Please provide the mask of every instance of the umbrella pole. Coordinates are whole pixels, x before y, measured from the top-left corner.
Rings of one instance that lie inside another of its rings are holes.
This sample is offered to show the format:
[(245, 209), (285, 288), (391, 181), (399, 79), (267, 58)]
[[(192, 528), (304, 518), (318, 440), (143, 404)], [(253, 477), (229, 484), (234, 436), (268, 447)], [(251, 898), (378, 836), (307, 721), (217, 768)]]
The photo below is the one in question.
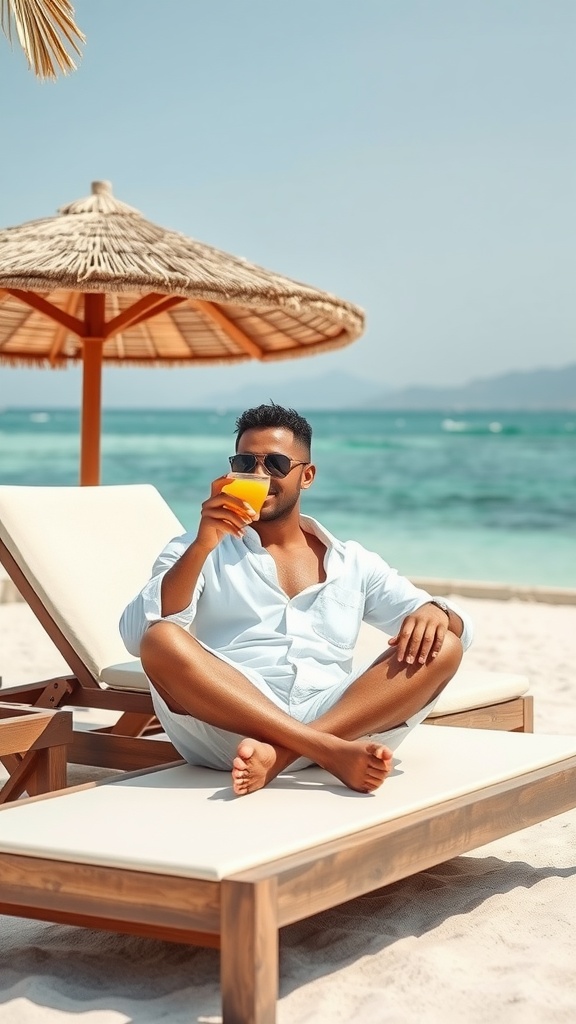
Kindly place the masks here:
[(101, 419), (101, 382), (103, 341), (99, 339), (85, 339), (83, 349), (82, 413), (81, 426), (80, 485), (98, 485), (100, 481), (100, 441)]
[(80, 485), (98, 485), (100, 481), (101, 397), (102, 366), (105, 300), (104, 294), (89, 293), (84, 295), (86, 335), (83, 339), (83, 366), (80, 469)]

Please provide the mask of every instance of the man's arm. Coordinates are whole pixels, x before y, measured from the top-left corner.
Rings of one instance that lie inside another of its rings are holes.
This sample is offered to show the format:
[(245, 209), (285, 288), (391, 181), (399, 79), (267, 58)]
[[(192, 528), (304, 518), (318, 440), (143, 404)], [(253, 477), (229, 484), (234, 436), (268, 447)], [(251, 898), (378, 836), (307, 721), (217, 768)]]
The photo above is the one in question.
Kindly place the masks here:
[(155, 561), (150, 578), (139, 593), (131, 600), (122, 613), (119, 624), (119, 630), (127, 650), (136, 657), (139, 656), (141, 639), (150, 624), (162, 618), (161, 586), (163, 577), (180, 558), (190, 543), (191, 535), (185, 534), (172, 540), (161, 553)]
[(397, 651), (397, 656), (400, 661), (424, 663), (430, 658), (436, 658), (448, 631), (459, 637), (465, 650), (470, 646), (473, 634), (473, 627), (469, 616), (451, 601), (433, 597), (394, 570), (379, 556), (370, 553), (368, 565), (365, 620), (385, 631), (393, 634), (389, 642)]
[[(246, 525), (258, 517), (249, 504), (232, 495), (221, 493), (221, 489), (228, 477), (220, 477), (212, 483), (210, 498), (202, 504), (200, 521), (197, 536), (175, 564), (164, 575), (161, 589), (162, 617), (174, 615), (189, 607), (191, 602), (206, 559), (226, 535), (242, 536)], [(230, 508), (232, 503), (236, 508)]]
[(151, 578), (142, 590), (125, 609), (121, 617), (119, 626), (121, 635), (127, 650), (135, 656), (139, 656), (142, 637), (151, 624), (163, 618), (171, 618), (186, 628), (195, 616), (195, 594), (197, 600), (202, 580), (202, 568), (209, 554), (226, 535), (242, 536), (245, 526), (256, 518), (256, 514), (248, 504), (231, 495), (221, 495), (221, 488), (227, 478), (223, 477), (213, 481), (210, 498), (203, 503), (197, 536), (190, 541), (190, 534), (171, 542), (158, 558), (154, 566)]
[(164, 618), (178, 614), (190, 606), (205, 562), (212, 549), (203, 548), (196, 538), (180, 557), (163, 576), (161, 584), (161, 617)]

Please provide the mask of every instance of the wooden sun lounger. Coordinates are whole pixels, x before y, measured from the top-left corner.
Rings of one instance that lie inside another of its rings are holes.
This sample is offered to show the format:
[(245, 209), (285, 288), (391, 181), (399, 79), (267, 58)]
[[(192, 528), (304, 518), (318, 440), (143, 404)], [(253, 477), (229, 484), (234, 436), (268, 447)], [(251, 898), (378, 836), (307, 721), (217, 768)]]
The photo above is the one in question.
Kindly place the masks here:
[[(70, 675), (0, 690), (0, 702), (19, 703), (50, 709), (68, 707), (116, 711), (121, 716), (116, 724), (90, 730), (75, 728), (68, 752), (69, 762), (132, 770), (173, 761), (179, 756), (170, 743), (159, 735), (148, 686), (139, 661), (127, 654), (117, 628), (122, 610), (148, 579), (154, 561), (168, 540), (185, 530), (157, 490), (147, 484), (99, 487), (34, 487), (0, 486), (0, 561), (71, 669)], [(524, 676), (494, 672), (468, 675), (462, 669), (441, 696), (429, 723), (524, 731), (532, 730), (532, 698), (526, 694), (529, 682)]]
[(419, 726), (400, 747), (393, 774), (375, 795), (352, 794), (319, 768), (282, 776), (261, 792), (242, 798), (232, 797), (227, 774), (183, 765), (122, 776), (112, 782), (67, 790), (60, 794), (23, 801), (0, 810), (0, 913), (220, 947), (223, 1024), (274, 1024), (279, 981), (278, 950), (280, 928), (439, 863), (576, 806), (576, 737), (531, 735)]

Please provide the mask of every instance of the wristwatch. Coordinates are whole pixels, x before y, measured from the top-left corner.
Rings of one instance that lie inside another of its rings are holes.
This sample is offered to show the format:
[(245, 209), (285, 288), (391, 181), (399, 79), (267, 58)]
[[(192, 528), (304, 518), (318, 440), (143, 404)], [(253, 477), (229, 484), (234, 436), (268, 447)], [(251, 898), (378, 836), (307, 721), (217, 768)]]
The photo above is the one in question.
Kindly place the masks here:
[(450, 608), (446, 601), (441, 598), (436, 597), (429, 602), (436, 606), (446, 613), (450, 619)]

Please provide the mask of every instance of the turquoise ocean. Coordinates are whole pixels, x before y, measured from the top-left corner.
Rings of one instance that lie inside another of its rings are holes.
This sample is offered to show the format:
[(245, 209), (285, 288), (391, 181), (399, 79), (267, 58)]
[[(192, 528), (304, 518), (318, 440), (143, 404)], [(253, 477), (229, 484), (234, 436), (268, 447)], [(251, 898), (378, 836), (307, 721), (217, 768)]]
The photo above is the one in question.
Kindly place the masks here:
[[(576, 412), (480, 412), (306, 412), (314, 431), (313, 456), (318, 471), (313, 487), (303, 497), (303, 509), (343, 539), (354, 538), (381, 555), (404, 574), (576, 588)], [(234, 446), (236, 411), (108, 411), (103, 416), (102, 484), (145, 483), (155, 484), (187, 529), (194, 529), (212, 479), (226, 472)], [(71, 410), (7, 409), (0, 412), (0, 484), (70, 485), (78, 483), (79, 413)]]

